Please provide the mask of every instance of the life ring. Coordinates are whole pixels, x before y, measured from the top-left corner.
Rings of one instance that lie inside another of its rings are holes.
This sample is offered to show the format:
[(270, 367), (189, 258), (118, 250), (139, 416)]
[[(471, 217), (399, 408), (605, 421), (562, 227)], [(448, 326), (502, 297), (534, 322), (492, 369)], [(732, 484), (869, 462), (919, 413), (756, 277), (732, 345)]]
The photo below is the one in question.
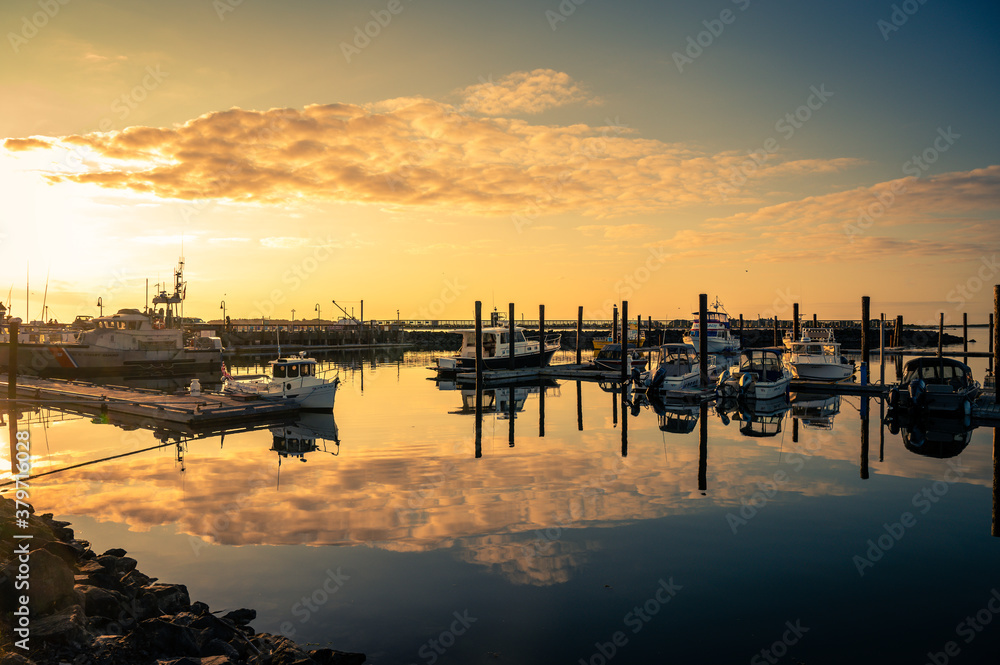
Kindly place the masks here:
[(165, 324), (161, 321), (155, 321), (153, 324), (154, 329), (160, 330), (165, 329)]

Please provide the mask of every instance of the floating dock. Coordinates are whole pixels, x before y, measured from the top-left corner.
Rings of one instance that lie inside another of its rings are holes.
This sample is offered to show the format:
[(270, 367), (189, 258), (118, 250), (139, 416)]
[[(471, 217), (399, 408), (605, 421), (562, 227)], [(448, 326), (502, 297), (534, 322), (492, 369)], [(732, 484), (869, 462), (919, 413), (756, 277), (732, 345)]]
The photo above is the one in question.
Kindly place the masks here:
[[(510, 370), (483, 370), (483, 384), (491, 386), (514, 383), (523, 383), (541, 379), (583, 380), (613, 383), (621, 382), (621, 372), (598, 369), (588, 362), (580, 364), (565, 364)], [(473, 384), (477, 381), (475, 371), (456, 373), (456, 382)]]
[[(196, 430), (210, 429), (230, 425), (242, 425), (251, 420), (285, 420), (296, 417), (300, 410), (300, 405), (292, 400), (239, 400), (222, 393), (172, 394), (146, 389), (98, 385), (76, 381), (17, 376), (17, 401), (27, 404), (43, 403), (54, 408), (64, 406), (68, 409), (96, 415), (111, 415), (134, 418), (141, 418)], [(6, 390), (8, 383), (6, 375), (0, 375), (0, 387)]]

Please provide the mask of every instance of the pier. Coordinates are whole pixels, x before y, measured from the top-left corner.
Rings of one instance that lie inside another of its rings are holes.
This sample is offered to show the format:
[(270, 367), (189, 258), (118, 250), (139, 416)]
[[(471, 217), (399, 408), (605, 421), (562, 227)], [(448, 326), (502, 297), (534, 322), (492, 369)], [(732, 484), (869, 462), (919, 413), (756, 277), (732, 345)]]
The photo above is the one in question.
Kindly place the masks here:
[[(20, 404), (40, 404), (98, 416), (147, 419), (163, 423), (173, 427), (183, 427), (195, 431), (268, 420), (279, 421), (294, 419), (300, 411), (299, 405), (291, 400), (263, 400), (243, 401), (221, 393), (209, 393), (173, 395), (154, 390), (98, 385), (85, 382), (17, 376), (16, 397), (8, 397), (8, 402), (15, 400)], [(0, 386), (10, 388), (7, 375), (0, 375)]]

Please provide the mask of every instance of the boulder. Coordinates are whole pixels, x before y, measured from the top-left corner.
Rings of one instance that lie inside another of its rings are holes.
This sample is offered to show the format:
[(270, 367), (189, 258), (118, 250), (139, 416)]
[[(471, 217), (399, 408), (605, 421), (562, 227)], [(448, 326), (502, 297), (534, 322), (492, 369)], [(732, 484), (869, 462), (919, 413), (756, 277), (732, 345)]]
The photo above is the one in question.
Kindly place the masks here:
[(141, 588), (142, 590), (153, 595), (162, 614), (174, 614), (189, 609), (191, 603), (187, 589), (184, 585), (152, 584)]
[(78, 599), (74, 590), (74, 573), (62, 558), (46, 550), (33, 550), (30, 555), (30, 594), (30, 607), (33, 615), (42, 615), (77, 603)]
[(31, 624), (31, 645), (63, 646), (75, 649), (81, 649), (90, 644), (94, 637), (88, 630), (85, 615), (82, 607), (78, 605), (73, 605), (48, 616), (35, 618)]

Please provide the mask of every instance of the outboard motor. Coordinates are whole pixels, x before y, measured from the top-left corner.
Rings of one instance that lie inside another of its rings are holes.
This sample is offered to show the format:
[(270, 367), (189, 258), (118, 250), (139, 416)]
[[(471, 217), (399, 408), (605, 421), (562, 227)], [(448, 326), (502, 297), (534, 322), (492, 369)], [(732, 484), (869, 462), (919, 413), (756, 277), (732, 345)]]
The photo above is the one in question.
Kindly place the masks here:
[(745, 395), (751, 391), (752, 391), (755, 385), (755, 380), (751, 375), (747, 374), (742, 374), (739, 381), (740, 391), (742, 395)]
[[(666, 367), (660, 366), (656, 371), (652, 379), (649, 387), (658, 390), (662, 385), (665, 379), (666, 375)], [(635, 370), (636, 372), (639, 370)]]
[(926, 398), (926, 384), (921, 378), (915, 378), (908, 384), (908, 391), (911, 403), (915, 406), (918, 407), (922, 406)]

